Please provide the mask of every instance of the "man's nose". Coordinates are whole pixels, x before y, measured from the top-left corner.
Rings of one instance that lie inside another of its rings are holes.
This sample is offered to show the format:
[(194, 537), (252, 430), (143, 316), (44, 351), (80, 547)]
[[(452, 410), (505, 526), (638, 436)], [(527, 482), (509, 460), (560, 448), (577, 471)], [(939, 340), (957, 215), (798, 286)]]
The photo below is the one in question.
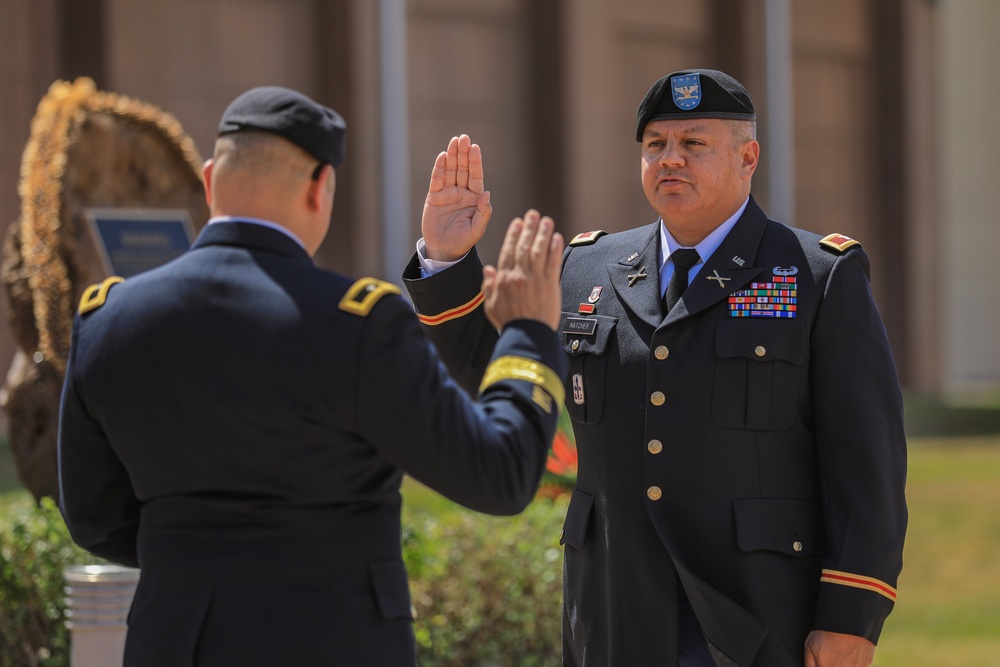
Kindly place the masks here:
[(668, 167), (676, 167), (684, 165), (684, 158), (677, 144), (673, 142), (666, 144), (660, 156), (659, 162), (661, 166)]

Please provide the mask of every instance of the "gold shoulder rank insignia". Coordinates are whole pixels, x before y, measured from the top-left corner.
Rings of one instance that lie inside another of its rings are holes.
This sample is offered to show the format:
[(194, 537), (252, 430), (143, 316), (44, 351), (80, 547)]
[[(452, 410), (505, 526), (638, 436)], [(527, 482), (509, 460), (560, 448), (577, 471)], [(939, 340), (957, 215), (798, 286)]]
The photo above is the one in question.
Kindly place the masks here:
[(835, 233), (827, 236), (819, 242), (821, 246), (836, 253), (841, 254), (850, 248), (856, 245), (860, 245), (859, 241), (840, 234)]
[(99, 284), (92, 285), (85, 289), (81, 297), (78, 310), (79, 314), (83, 315), (104, 305), (109, 291), (113, 285), (124, 282), (124, 278), (116, 276), (111, 276)]
[(339, 308), (346, 312), (363, 317), (367, 316), (376, 303), (383, 297), (389, 294), (401, 294), (400, 288), (390, 283), (373, 278), (367, 277), (356, 281), (347, 291), (339, 303)]
[(577, 235), (570, 241), (569, 245), (574, 247), (577, 246), (594, 244), (600, 236), (607, 234), (607, 232), (603, 230), (597, 230), (582, 233)]

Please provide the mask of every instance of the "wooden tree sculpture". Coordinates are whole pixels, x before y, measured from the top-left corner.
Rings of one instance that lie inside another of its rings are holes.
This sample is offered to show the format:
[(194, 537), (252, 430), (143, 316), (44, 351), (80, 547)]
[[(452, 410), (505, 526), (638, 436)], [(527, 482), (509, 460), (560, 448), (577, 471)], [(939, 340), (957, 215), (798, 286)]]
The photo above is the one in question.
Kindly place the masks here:
[(23, 156), (20, 182), (21, 216), (10, 228), (3, 249), (2, 277), (9, 300), (8, 316), (18, 348), (0, 395), (0, 401), (7, 414), (9, 439), (19, 479), (37, 500), (46, 495), (58, 499), (56, 452), (59, 401), (70, 341), (71, 326), (82, 291), (89, 285), (107, 278), (84, 215), (89, 208), (130, 208), (185, 209), (198, 230), (208, 218), (200, 172), (202, 161), (193, 143), (175, 119), (152, 105), (97, 90), (92, 80), (83, 77), (74, 82), (56, 81), (40, 102)]

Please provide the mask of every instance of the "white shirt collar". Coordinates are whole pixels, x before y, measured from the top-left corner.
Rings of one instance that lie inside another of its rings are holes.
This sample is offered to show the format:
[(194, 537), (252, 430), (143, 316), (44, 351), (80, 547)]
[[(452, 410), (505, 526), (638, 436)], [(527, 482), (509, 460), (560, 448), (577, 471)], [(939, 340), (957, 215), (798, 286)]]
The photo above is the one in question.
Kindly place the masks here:
[[(689, 273), (689, 285), (707, 260), (718, 248), (746, 209), (749, 201), (749, 196), (734, 214), (709, 234), (698, 244), (694, 248), (699, 253), (700, 261), (692, 267)], [(684, 247), (676, 241), (667, 229), (661, 218), (660, 231), (661, 264), (660, 266), (661, 294), (665, 291), (673, 272), (673, 264), (668, 262), (671, 253), (680, 248)]]
[(263, 226), (281, 232), (296, 242), (301, 247), (305, 249), (304, 244), (296, 235), (286, 228), (274, 222), (262, 219), (239, 216), (218, 216), (210, 219), (207, 224), (211, 224), (221, 222), (239, 222), (253, 224)]
[[(743, 203), (727, 220), (717, 227), (697, 245), (693, 248), (698, 251), (699, 262), (693, 266), (688, 274), (688, 280), (694, 280), (695, 276), (708, 259), (718, 249), (722, 242), (732, 230), (750, 202), (750, 198), (748, 196)], [(667, 229), (661, 217), (660, 222), (660, 292), (666, 290), (674, 271), (672, 261), (668, 267), (667, 262), (670, 258), (670, 254), (682, 246)]]

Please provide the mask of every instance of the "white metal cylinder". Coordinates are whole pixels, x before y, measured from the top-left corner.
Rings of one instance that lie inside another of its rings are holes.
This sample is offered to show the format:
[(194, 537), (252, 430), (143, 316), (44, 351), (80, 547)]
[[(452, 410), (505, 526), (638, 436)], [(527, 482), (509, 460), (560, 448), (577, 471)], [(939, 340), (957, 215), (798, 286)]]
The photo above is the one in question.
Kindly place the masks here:
[(67, 625), (71, 633), (70, 642), (71, 650), (70, 667), (103, 667), (122, 664), (127, 627), (127, 618), (139, 577), (139, 570), (113, 565), (68, 566), (64, 571), (67, 612)]

